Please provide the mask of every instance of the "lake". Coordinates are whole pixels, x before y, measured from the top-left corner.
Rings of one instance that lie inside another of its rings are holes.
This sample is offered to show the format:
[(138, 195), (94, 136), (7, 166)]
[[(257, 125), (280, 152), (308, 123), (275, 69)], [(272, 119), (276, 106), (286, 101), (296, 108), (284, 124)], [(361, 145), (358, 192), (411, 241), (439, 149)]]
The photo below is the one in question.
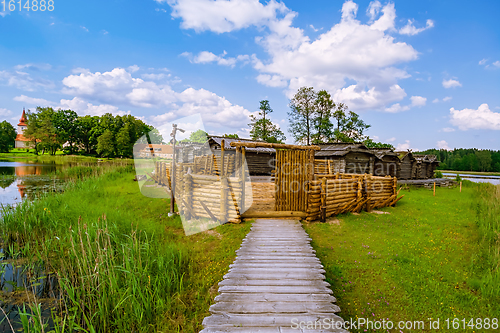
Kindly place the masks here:
[[(473, 182), (490, 183), (496, 185), (500, 185), (500, 176), (492, 176), (474, 175), (465, 173), (461, 173), (459, 174), (462, 179), (466, 179)], [(457, 175), (453, 173), (443, 173), (443, 177), (450, 178), (454, 179)]]

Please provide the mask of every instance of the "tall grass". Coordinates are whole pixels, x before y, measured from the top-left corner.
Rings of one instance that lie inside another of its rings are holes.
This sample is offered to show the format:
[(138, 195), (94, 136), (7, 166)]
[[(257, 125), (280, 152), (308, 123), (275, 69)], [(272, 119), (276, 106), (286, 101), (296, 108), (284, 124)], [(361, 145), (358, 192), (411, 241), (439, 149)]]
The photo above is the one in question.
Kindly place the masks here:
[(481, 291), (486, 295), (500, 298), (500, 266), (500, 185), (495, 186), (487, 183), (473, 184), (477, 199), (473, 202), (477, 215), (477, 224), (481, 234), (482, 246), (483, 251), (479, 255), (483, 257), (485, 265), (478, 268), (484, 270), (484, 274), (482, 281)]
[(13, 246), (13, 253), (28, 253), (28, 257), (56, 275), (61, 293), (49, 327), (47, 319), (39, 318), (39, 300), (32, 300), (20, 310), (23, 327), (25, 332), (78, 332), (200, 332), (202, 319), (209, 314), (208, 309), (213, 301), (213, 290), (225, 273), (250, 226), (246, 224), (219, 226), (215, 232), (185, 236), (179, 216), (171, 219), (168, 215), (169, 199), (152, 199), (143, 196), (134, 180), (135, 173), (128, 165), (103, 172), (81, 168), (65, 173), (73, 175), (64, 192), (57, 194), (47, 194), (31, 202), (26, 201), (12, 208), (4, 208), (3, 217), (0, 221), (0, 237)]

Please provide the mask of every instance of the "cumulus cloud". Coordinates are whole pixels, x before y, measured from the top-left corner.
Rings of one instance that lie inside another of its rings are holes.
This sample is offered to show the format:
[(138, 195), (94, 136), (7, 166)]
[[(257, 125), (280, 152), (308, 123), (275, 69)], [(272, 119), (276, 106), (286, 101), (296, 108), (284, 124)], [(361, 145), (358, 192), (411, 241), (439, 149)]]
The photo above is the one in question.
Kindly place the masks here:
[(290, 10), (283, 3), (272, 0), (265, 5), (256, 0), (155, 0), (159, 3), (168, 3), (172, 8), (172, 17), (182, 19), (181, 27), (184, 29), (193, 29), (198, 32), (209, 30), (218, 33), (223, 33), (248, 27), (253, 25), (260, 26), (264, 25), (270, 20), (274, 19), (278, 13), (285, 13)]
[(500, 130), (500, 113), (491, 111), (489, 108), (488, 104), (484, 103), (486, 104), (481, 104), (477, 110), (473, 109), (469, 109), (457, 110), (453, 108), (450, 109), (450, 121), (452, 125), (457, 126), (460, 130), (464, 130), (474, 129), (479, 130), (483, 129), (490, 130)]
[(8, 86), (12, 86), (22, 90), (29, 91), (34, 91), (40, 89), (50, 89), (56, 87), (52, 81), (39, 77), (32, 77), (29, 73), (19, 70), (14, 71), (0, 71), (0, 82), (5, 82)]
[(410, 142), (409, 140), (405, 140), (405, 143), (398, 143), (395, 149), (397, 151), (408, 151), (406, 150), (410, 149)]
[(462, 85), (459, 81), (455, 79), (451, 79), (447, 80), (444, 79), (442, 82), (443, 87), (449, 89), (447, 88), (462, 87)]
[(29, 64), (24, 64), (16, 65), (14, 68), (18, 70), (23, 70), (25, 69), (35, 71), (46, 71), (52, 69), (52, 65), (45, 63), (38, 64), (32, 63), (27, 63)]
[(130, 113), (130, 111), (124, 112), (126, 111), (119, 110), (119, 108), (113, 105), (105, 104), (95, 105), (84, 100), (78, 97), (74, 97), (74, 98), (70, 100), (66, 99), (61, 99), (60, 103), (54, 109), (70, 109), (75, 111), (79, 114), (94, 116), (100, 116), (105, 114), (110, 113), (116, 116), (118, 115), (122, 116)]
[(31, 106), (37, 106), (44, 107), (54, 105), (54, 102), (52, 102), (42, 98), (34, 98), (23, 95), (18, 96), (14, 97), (14, 101), (24, 102)]
[[(395, 66), (417, 59), (419, 54), (411, 45), (396, 40), (390, 33), (397, 30), (395, 26), (396, 11), (393, 2), (382, 6), (379, 1), (372, 1), (366, 11), (371, 21), (367, 24), (363, 24), (357, 19), (358, 5), (350, 0), (343, 3), (341, 21), (312, 40), (299, 28), (293, 26), (293, 20), (298, 14), (286, 8), (284, 4), (270, 1), (266, 6), (255, 0), (210, 1), (206, 0), (165, 0), (174, 10), (174, 16), (183, 18), (182, 28), (200, 30), (209, 30), (220, 33), (253, 25), (266, 28), (263, 36), (259, 36), (254, 39), (268, 55), (268, 59), (258, 59), (255, 55), (251, 58), (254, 68), (260, 73), (255, 77), (259, 83), (272, 87), (281, 87), (286, 88), (285, 92), (289, 98), (302, 86), (309, 86), (330, 91), (336, 100), (345, 103), (355, 110), (372, 109), (383, 110), (387, 105), (401, 100), (407, 95), (398, 81), (411, 76), (404, 70)], [(192, 62), (203, 63), (219, 62), (223, 59), (227, 59), (225, 65), (234, 66), (234, 59), (204, 51), (196, 56), (189, 53), (184, 53)], [(247, 18), (248, 6), (259, 8), (260, 13), (253, 18)], [(239, 12), (243, 16), (237, 20), (235, 12)], [(231, 9), (221, 10), (221, 6), (227, 6)]]
[(453, 132), (456, 130), (454, 128), (446, 127), (441, 130), (444, 132), (448, 132), (446, 133)]
[(189, 52), (185, 52), (180, 55), (186, 57), (187, 57), (191, 63), (202, 64), (211, 63), (215, 62), (219, 65), (234, 67), (238, 61), (242, 61), (246, 62), (251, 58), (247, 55), (239, 55), (236, 57), (230, 57), (226, 58), (227, 52), (225, 51), (220, 55), (215, 55), (214, 53), (207, 51), (201, 51), (198, 55), (194, 56)]
[(4, 108), (0, 108), (0, 117), (7, 117), (13, 114), (12, 113), (10, 110)]
[(439, 98), (435, 98), (432, 102), (433, 103), (438, 103), (442, 101), (442, 102), (446, 102), (452, 100), (452, 97), (451, 96), (448, 96), (444, 97), (441, 101)]
[[(72, 99), (63, 100), (58, 104), (62, 107), (74, 109), (89, 114), (95, 115), (109, 112), (115, 114), (125, 114), (125, 112), (118, 109), (115, 105), (127, 104), (133, 106), (138, 106), (148, 108), (168, 108), (167, 112), (152, 118), (152, 122), (159, 123), (168, 122), (177, 118), (200, 113), (204, 118), (205, 123), (214, 128), (227, 126), (232, 127), (239, 127), (246, 126), (251, 112), (240, 106), (232, 104), (226, 98), (204, 89), (187, 88), (183, 91), (177, 92), (167, 85), (161, 85), (147, 79), (159, 78), (150, 74), (141, 75), (144, 79), (137, 78), (129, 72), (134, 69), (115, 68), (107, 72), (85, 72), (78, 75), (70, 75), (63, 79), (64, 93), (76, 96)], [(87, 101), (97, 101), (101, 104), (95, 105)]]
[(451, 150), (448, 144), (445, 140), (441, 140), (436, 143), (437, 148), (440, 149)]
[(396, 103), (384, 109), (385, 112), (394, 113), (405, 111), (407, 111), (413, 107), (421, 107), (426, 105), (427, 98), (420, 96), (412, 96), (411, 98), (410, 96), (411, 103), (412, 104), (403, 106), (399, 104), (401, 103)]
[(433, 27), (434, 27), (434, 23), (432, 20), (428, 19), (426, 22), (426, 26), (421, 28), (417, 28), (412, 24), (414, 24), (414, 20), (409, 19), (407, 25), (400, 29), (399, 32), (401, 34), (408, 35), (412, 36), (429, 29)]

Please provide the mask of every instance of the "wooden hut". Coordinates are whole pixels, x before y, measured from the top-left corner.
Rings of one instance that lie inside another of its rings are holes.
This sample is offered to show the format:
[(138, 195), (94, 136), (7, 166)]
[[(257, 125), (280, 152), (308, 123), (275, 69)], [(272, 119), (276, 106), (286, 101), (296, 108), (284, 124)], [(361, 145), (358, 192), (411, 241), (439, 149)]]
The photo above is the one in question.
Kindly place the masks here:
[(416, 171), (414, 175), (414, 179), (427, 179), (427, 164), (428, 166), (426, 155), (413, 155), (416, 161)]
[(412, 179), (416, 179), (417, 167), (417, 163), (415, 158), (411, 152), (412, 151), (409, 151), (405, 152), (395, 152), (398, 154), (401, 164), (400, 162), (399, 174), (397, 174), (397, 178), (400, 179), (406, 179), (404, 180)]
[(397, 177), (400, 168), (401, 162), (399, 159), (398, 154), (393, 151), (392, 149), (388, 148), (373, 148), (371, 149), (375, 154), (375, 160), (374, 164), (373, 173), (376, 176), (384, 176), (388, 175), (392, 177)]
[(375, 154), (362, 143), (331, 143), (327, 144), (319, 144), (321, 150), (315, 152), (315, 159), (330, 160), (333, 164), (333, 172), (361, 174), (373, 174), (373, 169), (375, 158)]
[(434, 155), (427, 155), (428, 163), (429, 163), (427, 167), (427, 177), (430, 178), (434, 178), (434, 173), (440, 162), (438, 161), (436, 156)]
[[(252, 148), (246, 148), (246, 161), (250, 175), (271, 175), (275, 168), (275, 162), (276, 150), (273, 148), (266, 148), (262, 147)], [(208, 136), (208, 142), (214, 155), (220, 155), (221, 145), (222, 140), (224, 139), (225, 154), (236, 154), (236, 148), (229, 145), (233, 142), (264, 142), (248, 139), (240, 139), (227, 138), (220, 136)]]

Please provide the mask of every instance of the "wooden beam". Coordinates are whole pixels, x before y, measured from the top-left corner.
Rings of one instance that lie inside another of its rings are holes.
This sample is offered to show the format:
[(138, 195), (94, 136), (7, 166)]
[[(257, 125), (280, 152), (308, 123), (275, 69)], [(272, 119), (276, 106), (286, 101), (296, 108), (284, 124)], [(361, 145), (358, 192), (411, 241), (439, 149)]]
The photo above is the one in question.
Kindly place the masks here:
[(303, 218), (307, 217), (307, 213), (306, 212), (298, 211), (258, 211), (250, 210), (252, 211), (247, 211), (241, 215), (243, 219), (244, 218), (271, 218), (292, 217), (299, 217)]
[(262, 142), (232, 142), (229, 144), (233, 147), (236, 147), (241, 146), (249, 148), (263, 148), (286, 149), (290, 149), (311, 150), (318, 150), (322, 149), (318, 146), (303, 146), (299, 145), (283, 144), (272, 143)]
[(204, 203), (201, 201), (199, 201), (199, 202), (203, 208), (204, 208), (207, 213), (211, 218), (213, 221), (217, 221), (217, 219)]

